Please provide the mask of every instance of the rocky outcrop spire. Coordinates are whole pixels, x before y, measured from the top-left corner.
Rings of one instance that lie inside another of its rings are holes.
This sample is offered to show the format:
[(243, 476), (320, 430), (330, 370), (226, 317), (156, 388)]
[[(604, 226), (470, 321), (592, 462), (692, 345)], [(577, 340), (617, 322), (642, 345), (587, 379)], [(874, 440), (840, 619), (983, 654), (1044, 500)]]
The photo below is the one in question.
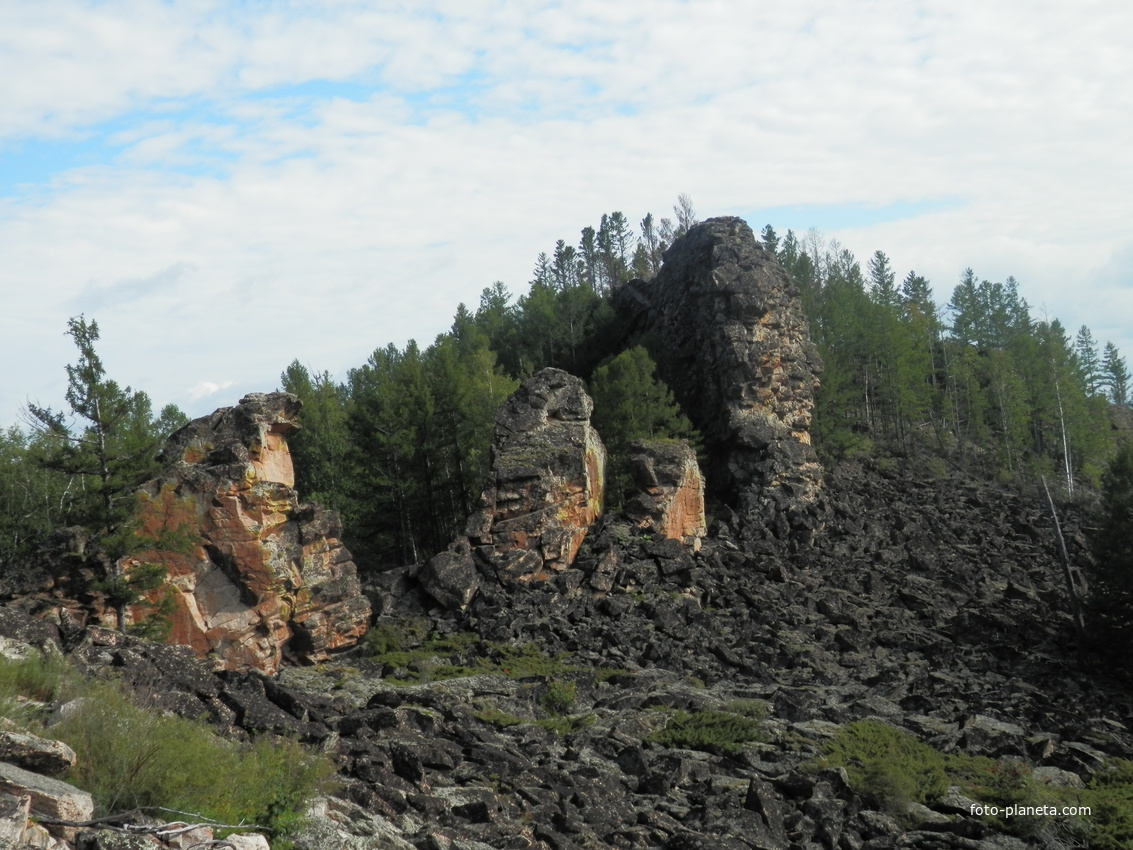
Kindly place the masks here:
[(524, 382), (496, 413), (493, 441), (491, 479), (466, 527), (466, 535), (428, 563), (420, 576), (425, 587), (440, 603), (454, 608), (466, 605), (478, 587), (480, 573), (511, 587), (546, 579), (570, 567), (589, 528), (602, 512), (606, 452), (601, 440), (589, 422), (593, 404), (579, 379), (559, 369), (546, 368)]
[[(151, 603), (171, 600), (172, 642), (191, 646), (199, 655), (213, 655), (224, 669), (275, 672), (286, 653), (303, 662), (323, 661), (330, 650), (354, 644), (367, 628), (371, 608), (361, 588), (350, 552), (340, 543), (341, 527), (336, 513), (314, 505), (300, 505), (294, 486), (294, 470), (286, 438), (298, 428), (295, 417), (302, 405), (296, 396), (284, 393), (247, 394), (238, 405), (195, 420), (171, 436), (163, 450), (164, 474), (143, 487), (141, 529), (156, 544), (153, 550), (138, 554), (123, 565), (127, 573), (145, 563), (160, 563), (167, 571), (166, 584), (149, 594)], [(142, 605), (131, 612), (138, 619), (153, 610)]]
[(707, 486), (739, 509), (753, 532), (768, 531), (782, 538), (793, 533), (807, 537), (817, 524), (811, 513), (822, 484), (822, 471), (810, 442), (810, 425), (821, 362), (811, 341), (797, 293), (784, 270), (756, 239), (749, 226), (738, 217), (714, 218), (694, 226), (665, 252), (662, 271), (651, 281), (634, 280), (615, 293), (615, 306), (630, 333), (655, 335), (665, 356), (659, 359), (659, 371), (704, 437), (708, 455)]

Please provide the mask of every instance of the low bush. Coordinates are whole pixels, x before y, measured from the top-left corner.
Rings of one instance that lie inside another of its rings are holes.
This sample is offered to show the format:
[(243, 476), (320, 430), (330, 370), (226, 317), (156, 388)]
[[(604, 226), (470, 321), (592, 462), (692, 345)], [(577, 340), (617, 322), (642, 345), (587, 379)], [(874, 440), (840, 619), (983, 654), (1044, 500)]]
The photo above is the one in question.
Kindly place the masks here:
[(852, 788), (872, 803), (902, 814), (908, 802), (930, 803), (955, 784), (971, 799), (998, 807), (1021, 806), (1089, 807), (1090, 815), (1058, 817), (986, 816), (999, 829), (1034, 840), (1041, 837), (1053, 846), (1087, 846), (1104, 850), (1121, 850), (1133, 846), (1133, 762), (1114, 758), (1091, 777), (1085, 789), (1036, 784), (1031, 767), (1019, 759), (998, 759), (966, 754), (943, 754), (910, 735), (880, 722), (863, 720), (847, 724), (826, 744), (824, 756), (815, 762), (817, 767), (838, 766), (846, 768)]
[(723, 754), (731, 754), (742, 751), (746, 745), (765, 740), (760, 720), (754, 717), (729, 711), (703, 710), (690, 713), (680, 710), (671, 713), (665, 728), (648, 736), (646, 740), (669, 747), (701, 750)]
[(328, 759), (308, 754), (295, 741), (261, 739), (249, 747), (219, 738), (205, 723), (163, 714), (137, 706), (115, 683), (88, 683), (62, 720), (50, 730), (53, 736), (73, 747), (79, 760), (66, 779), (91, 793), (101, 814), (136, 808), (159, 807), (195, 813), (222, 823), (253, 823), (282, 832), (295, 823), (304, 803), (334, 772)]
[(863, 720), (843, 725), (837, 735), (826, 744), (824, 756), (818, 762), (819, 766), (839, 766), (846, 769), (851, 786), (875, 805), (900, 811), (910, 802), (929, 803), (941, 797), (948, 788), (948, 779), (944, 755), (909, 734), (878, 721)]
[(552, 679), (544, 684), (539, 693), (539, 702), (542, 707), (549, 712), (556, 715), (565, 715), (573, 708), (577, 698), (577, 688), (574, 682)]

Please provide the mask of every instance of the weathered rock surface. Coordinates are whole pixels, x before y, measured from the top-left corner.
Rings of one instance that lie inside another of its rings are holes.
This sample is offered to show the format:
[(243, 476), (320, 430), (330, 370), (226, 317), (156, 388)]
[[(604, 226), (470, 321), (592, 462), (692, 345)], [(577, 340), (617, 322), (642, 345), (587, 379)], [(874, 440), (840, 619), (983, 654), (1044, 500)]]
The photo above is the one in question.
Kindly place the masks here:
[[(155, 604), (168, 593), (173, 601), (171, 640), (217, 659), (219, 665), (229, 670), (256, 669), (269, 673), (278, 669), (285, 653), (304, 662), (324, 661), (330, 651), (353, 644), (365, 631), (371, 613), (350, 554), (340, 540), (341, 526), (335, 513), (312, 505), (300, 505), (294, 486), (294, 472), (286, 437), (295, 430), (300, 400), (286, 393), (245, 395), (238, 405), (196, 420), (171, 436), (163, 451), (165, 474), (147, 484), (141, 524), (159, 545), (125, 563), (127, 572), (141, 563), (159, 563), (168, 570), (168, 583), (149, 595)], [(153, 612), (147, 605), (133, 608), (131, 616), (140, 620)]]
[(10, 731), (0, 731), (0, 761), (9, 763), (27, 770), (51, 776), (61, 773), (76, 764), (76, 754), (71, 748), (62, 742), (46, 739), (35, 735)]
[(633, 482), (639, 493), (630, 499), (623, 511), (638, 527), (697, 548), (707, 532), (705, 513), (704, 484), (695, 453), (686, 441), (643, 441), (631, 445), (630, 468)]
[(792, 531), (809, 539), (817, 522), (809, 516), (822, 486), (822, 470), (811, 445), (809, 430), (821, 362), (812, 343), (796, 290), (773, 256), (765, 251), (745, 222), (738, 218), (714, 218), (693, 227), (667, 250), (661, 272), (651, 281), (634, 280), (615, 293), (614, 304), (630, 333), (656, 334), (666, 355), (658, 363), (661, 374), (704, 437), (710, 463), (705, 471), (710, 489), (727, 499), (741, 513), (783, 538)]
[(9, 842), (16, 845), (20, 842), (27, 825), (30, 811), (30, 795), (15, 796), (0, 792), (0, 842)]
[(601, 439), (588, 421), (594, 405), (579, 379), (564, 371), (546, 368), (523, 383), (496, 413), (493, 441), (491, 478), (467, 524), (465, 537), (431, 560), (422, 571), (422, 583), (438, 602), (448, 607), (465, 607), (478, 589), (481, 574), (508, 587), (543, 581), (569, 568), (589, 530), (602, 511), (606, 454)]
[(92, 816), (94, 805), (90, 794), (60, 780), (46, 777), (0, 761), (0, 791), (16, 797), (27, 796), (31, 799), (31, 813), (59, 819), (74, 821), (86, 821)]

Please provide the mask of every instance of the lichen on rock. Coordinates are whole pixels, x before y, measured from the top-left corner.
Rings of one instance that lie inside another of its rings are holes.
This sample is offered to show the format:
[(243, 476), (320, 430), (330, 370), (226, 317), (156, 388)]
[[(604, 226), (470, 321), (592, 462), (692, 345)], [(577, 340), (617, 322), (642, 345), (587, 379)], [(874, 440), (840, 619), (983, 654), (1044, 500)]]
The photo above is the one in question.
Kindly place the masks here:
[[(354, 644), (365, 632), (371, 611), (350, 553), (341, 542), (341, 525), (335, 513), (314, 505), (301, 505), (294, 487), (294, 470), (286, 437), (298, 429), (299, 398), (286, 393), (245, 395), (238, 405), (195, 420), (170, 437), (161, 453), (166, 471), (143, 487), (141, 529), (158, 542), (153, 549), (135, 554), (123, 565), (127, 572), (140, 563), (160, 563), (167, 571), (166, 583), (149, 594), (151, 603), (171, 598), (171, 641), (190, 646), (201, 656), (211, 655), (224, 669), (275, 672), (286, 654), (303, 663), (324, 660), (329, 651)], [(170, 529), (189, 541), (187, 546), (161, 547), (160, 542)], [(131, 614), (142, 618), (148, 611), (139, 606)]]
[(749, 226), (738, 217), (713, 218), (692, 227), (665, 252), (663, 269), (651, 281), (634, 280), (616, 292), (613, 301), (628, 335), (652, 335), (666, 356), (658, 358), (659, 372), (704, 438), (708, 462), (705, 471), (710, 491), (732, 504), (746, 518), (749, 530), (778, 536), (812, 536), (817, 524), (813, 510), (822, 487), (823, 473), (811, 443), (809, 430), (822, 363), (812, 342), (797, 292), (783, 269), (755, 238)]
[(606, 451), (599, 436), (589, 423), (593, 404), (579, 379), (559, 369), (546, 368), (524, 382), (500, 408), (495, 418), (490, 479), (466, 527), (465, 536), (427, 563), (420, 576), (428, 592), (446, 607), (465, 607), (480, 582), (473, 569), (509, 587), (547, 579), (570, 567), (586, 535), (603, 510)]

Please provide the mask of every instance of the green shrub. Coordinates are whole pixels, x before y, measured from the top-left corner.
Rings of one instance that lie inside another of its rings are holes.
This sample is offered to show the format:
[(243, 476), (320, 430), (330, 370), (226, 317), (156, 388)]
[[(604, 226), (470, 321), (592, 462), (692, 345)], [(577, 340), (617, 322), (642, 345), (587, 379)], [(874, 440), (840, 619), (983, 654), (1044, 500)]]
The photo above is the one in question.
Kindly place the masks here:
[(911, 735), (878, 721), (862, 720), (842, 726), (836, 736), (825, 744), (823, 757), (818, 762), (820, 766), (839, 766), (846, 769), (852, 788), (877, 805), (900, 810), (910, 801), (924, 803), (936, 800), (944, 794), (948, 786), (945, 758), (931, 747), (920, 742)]
[(575, 682), (552, 679), (544, 685), (539, 694), (539, 701), (541, 706), (550, 713), (558, 715), (565, 715), (573, 708), (577, 697), (577, 690)]
[(675, 748), (695, 749), (726, 754), (742, 751), (747, 744), (765, 740), (759, 719), (728, 711), (704, 710), (691, 713), (679, 710), (672, 713), (664, 729), (649, 735), (646, 740)]
[(138, 807), (158, 807), (194, 812), (222, 823), (252, 823), (283, 831), (298, 819), (302, 804), (334, 771), (328, 760), (307, 754), (293, 741), (261, 740), (249, 748), (217, 737), (206, 724), (137, 707), (122, 689), (110, 683), (90, 683), (62, 721), (51, 729), (53, 736), (73, 747), (79, 759), (66, 778), (91, 793), (101, 814), (112, 813)]
[(1089, 846), (1101, 850), (1125, 850), (1133, 845), (1133, 761), (1112, 758), (1103, 768), (1092, 776), (1084, 793), (1075, 794), (1076, 800), (1063, 801), (1065, 805), (1085, 805), (1091, 807), (1091, 815), (1079, 826), (1084, 826), (1090, 841)]

